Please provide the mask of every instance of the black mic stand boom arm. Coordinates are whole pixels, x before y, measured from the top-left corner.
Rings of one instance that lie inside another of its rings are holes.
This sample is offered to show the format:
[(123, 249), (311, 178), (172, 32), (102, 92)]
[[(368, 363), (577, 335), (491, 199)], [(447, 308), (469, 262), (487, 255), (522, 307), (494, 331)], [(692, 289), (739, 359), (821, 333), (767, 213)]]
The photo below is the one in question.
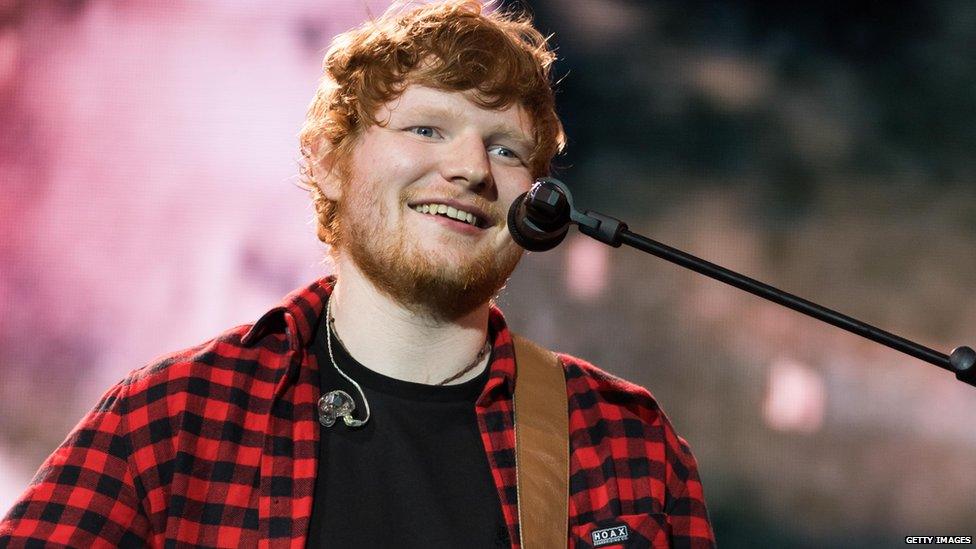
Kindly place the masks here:
[(953, 372), (958, 380), (976, 387), (976, 351), (967, 346), (959, 346), (947, 355), (794, 295), (633, 232), (620, 220), (592, 211), (577, 211), (573, 205), (571, 194), (565, 184), (553, 178), (544, 178), (537, 181), (530, 191), (516, 199), (509, 216), (509, 227), (515, 241), (528, 249), (540, 251), (552, 248), (564, 238), (569, 224), (576, 224), (581, 232), (613, 247), (625, 244), (807, 315)]

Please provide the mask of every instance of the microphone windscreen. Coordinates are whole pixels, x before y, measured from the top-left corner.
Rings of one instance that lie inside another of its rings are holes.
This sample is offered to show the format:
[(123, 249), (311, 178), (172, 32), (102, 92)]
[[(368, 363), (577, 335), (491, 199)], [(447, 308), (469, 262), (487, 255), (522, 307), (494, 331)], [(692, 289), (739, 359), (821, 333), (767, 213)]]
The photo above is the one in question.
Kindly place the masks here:
[[(512, 204), (508, 213), (508, 229), (514, 241), (522, 247), (529, 251), (547, 251), (555, 247), (562, 242), (568, 232), (568, 214), (566, 223), (559, 224), (553, 223), (551, 217), (543, 215), (541, 222), (533, 217), (529, 204), (534, 194), (530, 191), (519, 196)], [(545, 225), (545, 229), (539, 225)]]

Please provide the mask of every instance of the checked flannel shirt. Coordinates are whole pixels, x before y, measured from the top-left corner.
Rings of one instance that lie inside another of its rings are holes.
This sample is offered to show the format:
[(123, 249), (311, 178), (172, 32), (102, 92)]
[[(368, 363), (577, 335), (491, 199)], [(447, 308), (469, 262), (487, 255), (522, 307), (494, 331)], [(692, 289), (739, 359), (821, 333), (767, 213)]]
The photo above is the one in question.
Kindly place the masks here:
[[(76, 547), (117, 546), (304, 547), (308, 530), (317, 465), (319, 379), (315, 355), (309, 348), (334, 280), (325, 278), (293, 293), (254, 324), (237, 327), (204, 344), (168, 356), (134, 372), (110, 390), (41, 467), (30, 486), (0, 524), (0, 547), (40, 546), (37, 541)], [(627, 526), (628, 547), (712, 547), (714, 543), (694, 457), (647, 390), (614, 377), (577, 358), (560, 353), (567, 380), (571, 450), (569, 533), (571, 547), (592, 547), (594, 531), (618, 533)], [(494, 338), (490, 377), (477, 403), (477, 419), (513, 547), (519, 546), (512, 402), (516, 372), (511, 337), (500, 311), (492, 306), (490, 321)]]

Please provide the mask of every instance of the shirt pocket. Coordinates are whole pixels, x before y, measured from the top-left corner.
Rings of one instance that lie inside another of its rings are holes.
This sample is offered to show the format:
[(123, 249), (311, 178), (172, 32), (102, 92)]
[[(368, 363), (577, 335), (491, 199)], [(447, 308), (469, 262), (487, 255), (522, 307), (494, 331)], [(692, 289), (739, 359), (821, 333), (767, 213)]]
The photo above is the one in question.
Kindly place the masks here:
[(621, 515), (614, 518), (592, 523), (585, 523), (571, 528), (569, 539), (569, 548), (574, 549), (665, 549), (670, 547), (667, 518), (663, 513), (648, 514)]

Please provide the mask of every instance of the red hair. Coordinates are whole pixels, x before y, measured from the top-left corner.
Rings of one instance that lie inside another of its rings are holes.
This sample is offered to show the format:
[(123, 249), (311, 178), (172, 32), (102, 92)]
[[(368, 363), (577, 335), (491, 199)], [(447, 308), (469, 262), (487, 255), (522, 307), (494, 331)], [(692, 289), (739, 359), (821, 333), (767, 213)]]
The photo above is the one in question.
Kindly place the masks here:
[(476, 0), (450, 0), (421, 6), (399, 14), (392, 8), (379, 19), (337, 36), (326, 54), (323, 65), (324, 73), (300, 134), (303, 182), (311, 192), (317, 214), (319, 239), (334, 247), (338, 236), (337, 204), (325, 197), (316, 184), (313, 166), (327, 154), (333, 155), (332, 167), (340, 169), (339, 175), (345, 178), (342, 161), (347, 158), (357, 138), (369, 125), (380, 124), (374, 117), (379, 107), (399, 96), (408, 84), (417, 84), (448, 91), (474, 91), (473, 98), (481, 107), (499, 109), (518, 103), (532, 119), (534, 146), (527, 163), (534, 178), (547, 175), (553, 158), (565, 144), (563, 129), (556, 112), (549, 70), (556, 57), (542, 35), (525, 15), (488, 11)]

